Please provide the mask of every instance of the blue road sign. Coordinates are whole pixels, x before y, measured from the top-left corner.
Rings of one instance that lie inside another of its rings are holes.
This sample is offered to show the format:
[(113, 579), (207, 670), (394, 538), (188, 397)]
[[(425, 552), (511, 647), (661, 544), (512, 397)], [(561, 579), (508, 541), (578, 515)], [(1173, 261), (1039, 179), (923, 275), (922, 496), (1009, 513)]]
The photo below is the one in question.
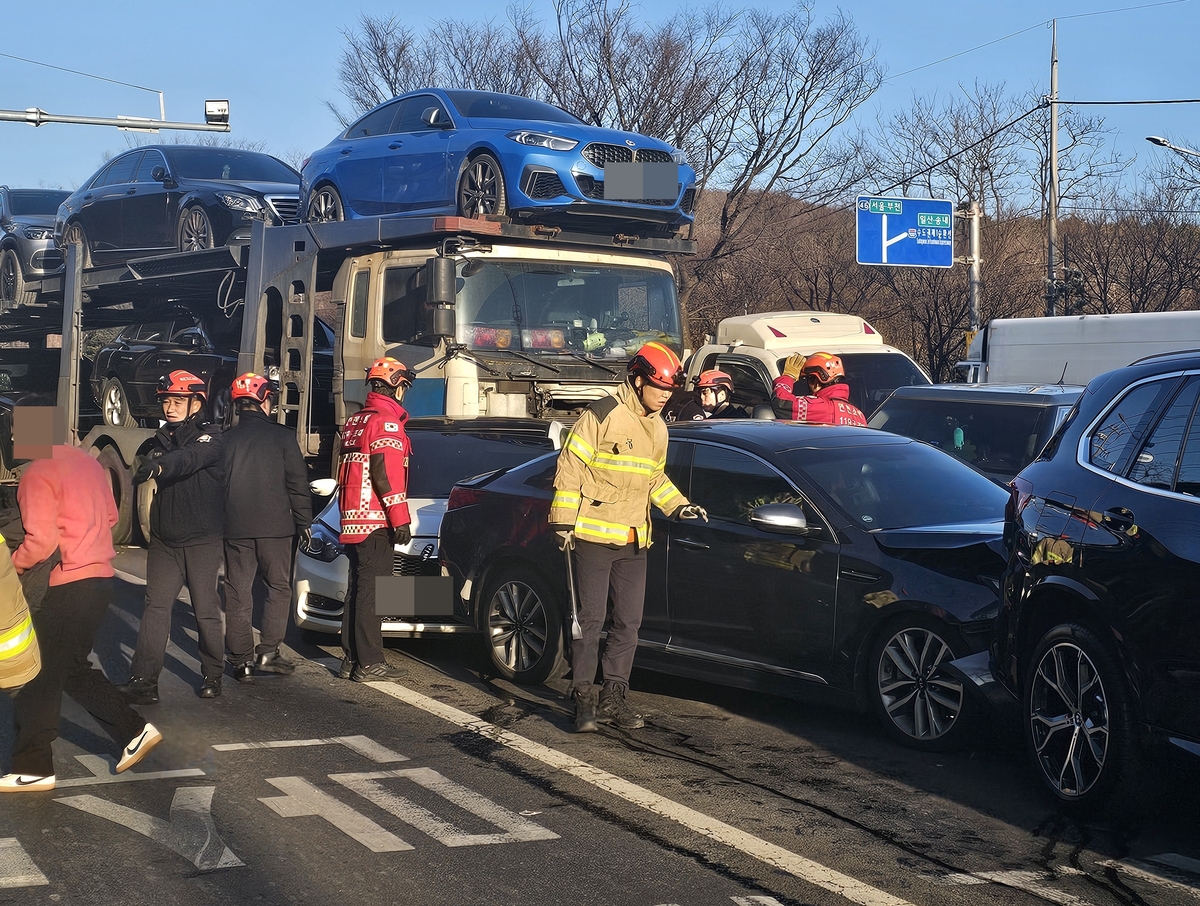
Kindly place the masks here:
[(944, 200), (859, 196), (856, 205), (856, 259), (859, 264), (874, 265), (951, 268), (954, 262), (953, 235), (954, 202)]

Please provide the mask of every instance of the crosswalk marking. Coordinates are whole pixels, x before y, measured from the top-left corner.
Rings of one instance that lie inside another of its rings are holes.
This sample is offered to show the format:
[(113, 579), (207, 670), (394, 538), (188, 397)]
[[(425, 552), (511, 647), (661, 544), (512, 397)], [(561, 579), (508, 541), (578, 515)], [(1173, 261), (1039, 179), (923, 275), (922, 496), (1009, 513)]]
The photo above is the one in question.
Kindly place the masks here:
[(0, 888), (18, 888), (49, 885), (49, 881), (30, 858), (16, 838), (0, 838)]
[(298, 777), (279, 777), (266, 780), (286, 795), (275, 797), (260, 797), (260, 801), (284, 818), (307, 817), (320, 817), (373, 852), (395, 852), (413, 850), (412, 846), (360, 813), (319, 789), (306, 779)]
[(337, 737), (233, 743), (212, 745), (213, 749), (224, 752), (316, 746), (334, 744), (340, 744), (363, 756), (381, 764), (406, 761), (408, 758), (389, 749), (366, 736), (357, 735)]
[(114, 757), (89, 754), (74, 755), (76, 760), (91, 772), (92, 776), (56, 781), (56, 789), (69, 788), (102, 784), (110, 784), (191, 777), (202, 777), (206, 775), (202, 769), (191, 768), (152, 772), (127, 771), (121, 774), (114, 773), (116, 762)]
[(1158, 885), (1200, 900), (1200, 862), (1173, 854), (1164, 854), (1140, 859), (1111, 860), (1099, 863), (1102, 867), (1111, 867), (1142, 881)]

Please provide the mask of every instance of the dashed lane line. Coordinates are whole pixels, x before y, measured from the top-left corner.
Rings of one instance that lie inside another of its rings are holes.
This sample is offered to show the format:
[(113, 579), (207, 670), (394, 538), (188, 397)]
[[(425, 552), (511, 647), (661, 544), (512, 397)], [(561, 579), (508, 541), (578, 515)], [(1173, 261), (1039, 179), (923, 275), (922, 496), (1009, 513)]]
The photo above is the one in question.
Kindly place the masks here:
[(723, 844), (809, 883), (864, 906), (913, 906), (906, 901), (667, 798), (622, 778), (554, 749), (508, 731), (468, 713), (392, 682), (368, 682), (369, 686), (396, 699), (516, 751)]

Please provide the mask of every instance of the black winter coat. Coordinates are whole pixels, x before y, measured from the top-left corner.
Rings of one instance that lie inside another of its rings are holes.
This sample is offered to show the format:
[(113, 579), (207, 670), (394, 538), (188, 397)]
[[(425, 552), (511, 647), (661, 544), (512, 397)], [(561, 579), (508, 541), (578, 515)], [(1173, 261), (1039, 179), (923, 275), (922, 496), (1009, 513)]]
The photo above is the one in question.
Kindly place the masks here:
[(170, 547), (181, 547), (223, 539), (224, 529), (225, 471), (223, 434), (197, 414), (176, 426), (165, 425), (157, 431), (148, 457), (161, 471), (155, 476), (157, 487), (150, 514), (151, 535)]
[(306, 467), (293, 429), (278, 423), (259, 410), (250, 409), (240, 413), (238, 423), (224, 434), (226, 456), (227, 490), (225, 501), (225, 537), (231, 539), (253, 539), (290, 537), (308, 527), (312, 522), (311, 504)]

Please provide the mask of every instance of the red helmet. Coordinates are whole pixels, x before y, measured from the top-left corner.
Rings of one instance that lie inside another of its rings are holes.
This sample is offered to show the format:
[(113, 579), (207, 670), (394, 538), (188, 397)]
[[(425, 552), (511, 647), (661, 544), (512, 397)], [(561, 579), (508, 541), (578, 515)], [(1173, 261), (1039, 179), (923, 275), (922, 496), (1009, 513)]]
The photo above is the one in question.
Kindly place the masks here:
[(233, 382), (231, 392), (231, 399), (253, 399), (261, 403), (265, 401), (271, 393), (278, 393), (278, 388), (273, 381), (261, 375), (251, 372), (238, 376)]
[(697, 389), (701, 389), (710, 388), (714, 389), (723, 388), (732, 394), (734, 387), (733, 381), (730, 375), (722, 371), (714, 369), (704, 371), (700, 374), (696, 385)]
[(392, 357), (385, 357), (375, 360), (366, 371), (366, 381), (377, 380), (383, 381), (393, 387), (399, 386), (402, 381), (411, 386), (416, 377), (416, 372)]
[(159, 379), (157, 387), (157, 397), (178, 396), (197, 396), (204, 400), (206, 399), (206, 389), (204, 381), (190, 372), (181, 369), (173, 371)]
[(830, 384), (839, 378), (843, 378), (845, 374), (842, 362), (839, 356), (821, 352), (808, 356), (800, 374), (805, 377), (811, 375), (815, 376), (822, 386)]
[(675, 352), (668, 347), (658, 342), (648, 342), (641, 346), (628, 365), (628, 371), (631, 376), (640, 375), (650, 384), (663, 390), (672, 390), (684, 387), (685, 377), (681, 362)]

